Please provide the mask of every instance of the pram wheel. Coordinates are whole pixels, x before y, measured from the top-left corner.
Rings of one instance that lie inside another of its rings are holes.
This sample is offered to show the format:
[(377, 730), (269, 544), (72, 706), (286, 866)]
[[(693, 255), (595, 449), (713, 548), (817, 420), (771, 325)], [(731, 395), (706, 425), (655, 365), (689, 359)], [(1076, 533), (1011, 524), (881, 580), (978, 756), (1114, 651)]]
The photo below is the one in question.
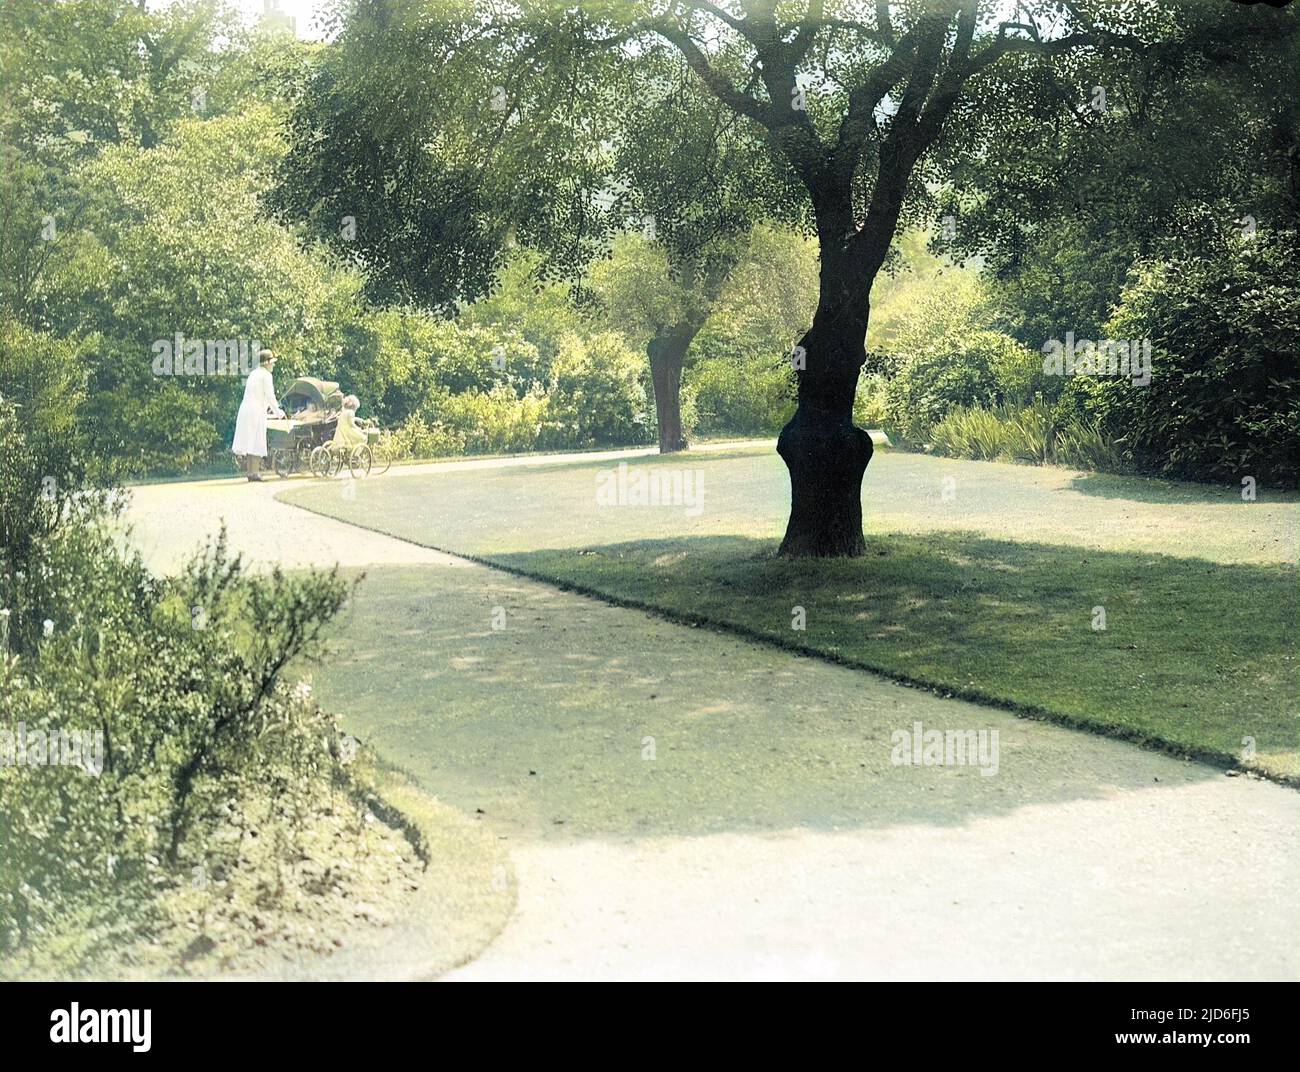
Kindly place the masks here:
[(335, 471), (336, 459), (327, 446), (318, 446), (310, 453), (310, 470), (313, 476), (320, 478), (330, 478)]
[(353, 478), (360, 478), (369, 475), (373, 461), (373, 457), (370, 447), (364, 445), (353, 448), (348, 457), (348, 464)]
[(277, 449), (272, 452), (272, 466), (277, 475), (283, 479), (288, 477), (297, 470), (296, 451)]

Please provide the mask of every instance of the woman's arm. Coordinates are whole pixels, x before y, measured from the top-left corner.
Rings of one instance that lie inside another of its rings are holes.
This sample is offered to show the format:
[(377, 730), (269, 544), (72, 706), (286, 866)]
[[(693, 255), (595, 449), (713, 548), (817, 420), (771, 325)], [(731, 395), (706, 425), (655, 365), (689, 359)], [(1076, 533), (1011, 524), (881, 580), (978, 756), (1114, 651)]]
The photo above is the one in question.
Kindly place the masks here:
[(269, 370), (262, 370), (265, 371), (263, 392), (265, 403), (267, 407), (276, 417), (284, 417), (284, 412), (280, 407), (276, 398), (273, 377)]

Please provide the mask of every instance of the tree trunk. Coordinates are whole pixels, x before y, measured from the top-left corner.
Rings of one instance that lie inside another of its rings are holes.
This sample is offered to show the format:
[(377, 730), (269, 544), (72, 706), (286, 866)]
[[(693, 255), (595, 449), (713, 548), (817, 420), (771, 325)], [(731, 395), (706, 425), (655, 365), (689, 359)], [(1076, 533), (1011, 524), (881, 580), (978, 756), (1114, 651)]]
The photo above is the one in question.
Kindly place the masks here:
[(846, 271), (847, 266), (823, 262), (820, 304), (812, 327), (800, 343), (805, 368), (798, 372), (798, 407), (779, 435), (777, 450), (789, 470), (791, 485), (791, 513), (779, 554), (791, 557), (837, 557), (862, 555), (866, 547), (862, 529), (861, 483), (874, 449), (869, 434), (853, 425), (853, 408), (859, 373), (864, 359), (869, 307), (870, 281), (859, 272)]
[(685, 354), (702, 323), (691, 321), (660, 328), (647, 346), (657, 419), (660, 452), (665, 454), (688, 449), (681, 422), (680, 387)]

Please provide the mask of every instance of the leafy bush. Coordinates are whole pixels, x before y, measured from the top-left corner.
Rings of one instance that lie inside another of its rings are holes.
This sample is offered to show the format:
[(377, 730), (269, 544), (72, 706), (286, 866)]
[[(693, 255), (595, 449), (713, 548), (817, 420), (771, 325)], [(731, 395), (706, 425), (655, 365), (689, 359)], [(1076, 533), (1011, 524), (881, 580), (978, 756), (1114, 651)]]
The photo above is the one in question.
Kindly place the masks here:
[(645, 356), (630, 349), (618, 333), (604, 332), (585, 338), (570, 334), (563, 339), (552, 366), (541, 447), (562, 448), (628, 444), (650, 442), (654, 433), (646, 383), (649, 365)]
[(535, 347), (513, 333), (488, 326), (466, 326), (408, 309), (383, 309), (368, 313), (350, 334), (336, 375), (346, 390), (359, 395), (368, 410), (385, 425), (396, 426), (432, 407), (439, 407), (448, 394), (485, 393), (505, 384), (520, 396), (545, 379), (546, 370)]
[[(119, 935), (128, 937), (157, 907), (157, 894), (189, 885), (198, 872), (218, 880), (235, 862), (248, 829), (242, 817), (257, 812), (252, 836), (277, 838), (289, 853), (315, 808), (349, 784), (338, 753), (338, 733), (331, 719), (282, 680), (291, 661), (311, 653), (349, 589), (335, 574), (253, 575), (226, 554), (223, 536), (176, 578), (154, 578), (136, 556), (122, 551), (94, 500), (74, 495), (69, 506), (49, 520), (6, 565), (0, 621), (0, 897), (0, 951), (5, 958), (32, 944), (64, 946), (75, 961)], [(44, 461), (25, 439), (10, 402), (0, 403), (0, 456), (16, 458), (40, 472)], [(0, 507), (10, 517), (27, 481), (0, 482)], [(74, 919), (78, 937), (65, 934)]]
[[(562, 339), (546, 385), (533, 381), (524, 391), (506, 379), (482, 389), (476, 386), (455, 393), (439, 382), (433, 385), (415, 415), (393, 433), (392, 445), (398, 456), (421, 457), (467, 453), (500, 453), (641, 443), (649, 441), (652, 423), (644, 380), (647, 372), (645, 359), (627, 347), (616, 333), (601, 333), (585, 339), (573, 334)], [(528, 355), (531, 345), (521, 342), (515, 353)], [(474, 328), (469, 332), (488, 335), (486, 329)], [(472, 368), (472, 361), (459, 366)]]
[(795, 410), (796, 384), (788, 354), (755, 347), (750, 333), (731, 330), (724, 321), (718, 325), (709, 325), (696, 337), (684, 378), (698, 415), (698, 429), (703, 434), (769, 435), (777, 433)]
[(926, 441), (932, 427), (954, 408), (991, 405), (998, 400), (998, 386), (994, 368), (994, 358), (1001, 348), (1002, 337), (993, 332), (979, 332), (962, 339), (949, 339), (916, 352), (903, 354), (886, 361), (885, 409), (888, 429), (907, 441), (917, 443)]
[(868, 395), (879, 393), (877, 422), (901, 442), (925, 443), (934, 425), (956, 407), (985, 407), (1004, 402), (1026, 403), (1037, 395), (1053, 397), (1060, 385), (1043, 377), (1041, 356), (990, 325), (998, 323), (1000, 311), (987, 279), (975, 271), (947, 266), (923, 250), (919, 235), (902, 236), (905, 270), (881, 277), (873, 291), (866, 376), (884, 381)]
[[(37, 733), (92, 732), (102, 743), (83, 752), (83, 765), (0, 766), (0, 951), (54, 933), (70, 908), (90, 913), (106, 938), (115, 926), (130, 927), (149, 913), (152, 894), (187, 883), (198, 868), (218, 881), (239, 850), (238, 816), (255, 801), (260, 815), (255, 837), (279, 837), (292, 847), (316, 805), (339, 783), (338, 733), (331, 719), (281, 680), (288, 662), (311, 649), (347, 594), (337, 576), (251, 576), (217, 544), (176, 580), (157, 580), (93, 526), (71, 525), (47, 542), (32, 569), (60, 578), (58, 600), (38, 607), (19, 601), (15, 614), (50, 614), (51, 626), (22, 656), (6, 654), (0, 674), (1, 728), (28, 741), (28, 757)], [(36, 594), (19, 584), (20, 601)]]
[(880, 374), (864, 372), (859, 378), (855, 400), (853, 419), (856, 425), (865, 429), (882, 428), (888, 423), (886, 400), (886, 381)]
[(457, 456), (464, 453), (466, 445), (464, 437), (439, 423), (415, 415), (391, 432), (388, 441), (388, 447), (394, 459), (419, 459)]
[(1135, 272), (1107, 329), (1110, 339), (1151, 339), (1154, 377), (1147, 387), (1136, 386), (1125, 380), (1094, 380), (1077, 386), (1078, 402), (1113, 436), (1124, 435), (1140, 464), (1176, 478), (1236, 481), (1247, 474), (1263, 482), (1292, 485), (1300, 481), (1300, 246), (1294, 233), (1273, 236), (1262, 231), (1215, 258), (1191, 258), (1144, 266)]
[(1003, 405), (996, 410), (1000, 414), (1006, 414), (1010, 432), (1010, 441), (1004, 449), (1004, 454), (1011, 459), (1036, 464), (1048, 464), (1055, 461), (1059, 430), (1052, 405), (1038, 398), (1029, 405), (1022, 407)]
[[(586, 330), (583, 315), (570, 297), (569, 286), (554, 282), (544, 282), (537, 277), (537, 270), (542, 258), (538, 252), (517, 248), (502, 270), (497, 285), (492, 294), (464, 308), (456, 322), (463, 327), (479, 327), (521, 339), (537, 351), (540, 372), (536, 379), (543, 380), (565, 337)], [(619, 262), (619, 245), (616, 243), (615, 261), (595, 264), (592, 271), (599, 273), (603, 266), (613, 265), (620, 271), (627, 266)]]
[(519, 452), (536, 449), (549, 411), (548, 399), (537, 384), (521, 398), (503, 383), (487, 391), (442, 396), (440, 400), (431, 404), (430, 411), (436, 413), (438, 424), (448, 432), (452, 440), (460, 440), (462, 454)]
[(1037, 398), (1053, 400), (1062, 392), (1061, 378), (1044, 373), (1042, 353), (1026, 347), (1008, 335), (990, 332), (984, 334), (981, 343), (989, 347), (989, 363), (1000, 402), (1026, 404)]

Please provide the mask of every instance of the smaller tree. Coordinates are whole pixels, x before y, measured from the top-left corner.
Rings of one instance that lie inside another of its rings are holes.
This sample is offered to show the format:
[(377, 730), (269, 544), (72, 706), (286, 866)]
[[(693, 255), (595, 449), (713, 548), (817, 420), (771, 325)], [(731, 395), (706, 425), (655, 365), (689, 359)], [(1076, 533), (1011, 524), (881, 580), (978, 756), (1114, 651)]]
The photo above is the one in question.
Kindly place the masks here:
[(688, 349), (712, 313), (727, 278), (732, 260), (716, 257), (706, 267), (699, 258), (687, 257), (675, 270), (664, 247), (630, 235), (616, 242), (612, 259), (598, 263), (592, 270), (590, 290), (600, 305), (602, 318), (644, 349), (649, 359), (661, 454), (688, 449), (682, 422), (681, 393), (683, 370)]

